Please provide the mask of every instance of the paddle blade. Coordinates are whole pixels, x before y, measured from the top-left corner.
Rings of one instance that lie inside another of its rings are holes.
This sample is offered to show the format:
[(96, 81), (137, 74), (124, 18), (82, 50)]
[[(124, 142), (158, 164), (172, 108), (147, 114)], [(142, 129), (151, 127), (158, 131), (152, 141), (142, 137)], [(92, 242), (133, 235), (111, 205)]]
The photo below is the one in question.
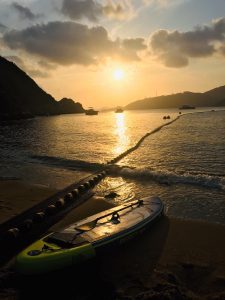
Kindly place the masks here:
[(75, 227), (75, 229), (82, 232), (89, 231), (95, 228), (96, 224), (97, 224), (97, 220), (93, 220), (93, 221), (88, 222), (77, 227)]

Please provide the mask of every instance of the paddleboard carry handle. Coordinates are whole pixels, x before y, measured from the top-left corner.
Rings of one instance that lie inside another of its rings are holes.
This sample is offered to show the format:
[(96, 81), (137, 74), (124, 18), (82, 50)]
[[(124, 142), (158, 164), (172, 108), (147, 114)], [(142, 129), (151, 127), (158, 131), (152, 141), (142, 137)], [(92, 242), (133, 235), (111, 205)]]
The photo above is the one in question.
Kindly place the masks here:
[(114, 224), (119, 224), (120, 222), (120, 217), (118, 213), (119, 212), (113, 212), (112, 216), (110, 221)]
[[(81, 232), (89, 231), (95, 228), (97, 224), (97, 222), (101, 219), (105, 218), (109, 216), (112, 216), (113, 219), (113, 216), (113, 215), (118, 214), (119, 216), (118, 212), (119, 212), (133, 206), (137, 205), (137, 207), (144, 205), (144, 201), (142, 200), (137, 200), (137, 201), (121, 208), (105, 215), (99, 217), (92, 221), (86, 223), (79, 226), (75, 227), (75, 229)], [(110, 220), (111, 222), (112, 220), (112, 219)], [(118, 222), (118, 219), (117, 220)]]

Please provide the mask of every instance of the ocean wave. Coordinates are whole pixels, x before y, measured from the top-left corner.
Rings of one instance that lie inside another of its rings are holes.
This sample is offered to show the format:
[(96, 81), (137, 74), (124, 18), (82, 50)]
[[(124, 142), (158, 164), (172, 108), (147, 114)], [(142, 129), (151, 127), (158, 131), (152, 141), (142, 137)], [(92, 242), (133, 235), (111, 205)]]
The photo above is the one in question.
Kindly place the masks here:
[[(181, 173), (162, 170), (155, 170), (147, 168), (139, 168), (131, 167), (127, 166), (121, 167), (117, 165), (107, 166), (109, 173), (113, 176), (121, 176), (125, 178), (128, 178), (139, 181), (144, 180), (151, 180), (156, 182), (160, 184), (170, 185), (177, 184), (182, 184), (199, 186), (209, 188), (219, 189), (220, 190), (225, 191), (225, 177), (220, 175), (207, 174), (199, 173)], [(94, 163), (86, 161), (78, 160), (67, 159), (59, 157), (47, 156), (42, 156), (36, 155), (32, 156), (30, 162), (42, 164), (55, 167), (68, 169), (73, 170), (86, 171), (90, 171), (95, 172), (103, 169), (106, 165), (99, 163)]]
[(137, 180), (152, 180), (160, 184), (172, 185), (175, 184), (182, 184), (193, 185), (210, 188), (213, 188), (225, 191), (225, 178), (220, 176), (214, 176), (206, 174), (200, 174), (180, 173), (165, 171), (161, 171), (153, 170), (145, 168), (137, 168), (133, 169), (125, 167), (126, 168), (117, 169), (117, 174), (123, 177), (127, 178), (131, 178)]
[(68, 159), (60, 157), (36, 155), (32, 156), (30, 156), (29, 162), (32, 163), (44, 164), (45, 165), (68, 169), (74, 170), (87, 171), (96, 171), (103, 168), (103, 164), (99, 163), (94, 163), (86, 161), (80, 160)]

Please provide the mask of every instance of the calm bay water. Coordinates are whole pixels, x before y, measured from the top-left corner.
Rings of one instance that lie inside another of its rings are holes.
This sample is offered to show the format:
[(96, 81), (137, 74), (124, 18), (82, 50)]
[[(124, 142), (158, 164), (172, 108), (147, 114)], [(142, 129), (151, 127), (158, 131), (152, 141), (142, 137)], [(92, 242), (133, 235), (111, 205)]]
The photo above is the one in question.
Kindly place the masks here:
[[(127, 156), (117, 164), (117, 168), (101, 184), (97, 189), (96, 193), (103, 196), (110, 190), (116, 191), (120, 195), (114, 200), (118, 203), (129, 200), (135, 197), (143, 197), (149, 195), (158, 195), (164, 201), (168, 215), (184, 218), (205, 220), (211, 222), (225, 223), (225, 111), (219, 110), (213, 113), (210, 109), (194, 110), (195, 114), (186, 114), (179, 119), (146, 138), (139, 148)], [(154, 110), (150, 111), (128, 111), (118, 115), (113, 112), (101, 113), (97, 116), (73, 115), (66, 115), (51, 117), (42, 117), (29, 120), (16, 121), (9, 125), (0, 126), (0, 178), (14, 177), (23, 180), (60, 189), (94, 172), (109, 160), (135, 145), (142, 136), (170, 120), (163, 120), (163, 115), (170, 115), (172, 120), (178, 116), (177, 110)]]

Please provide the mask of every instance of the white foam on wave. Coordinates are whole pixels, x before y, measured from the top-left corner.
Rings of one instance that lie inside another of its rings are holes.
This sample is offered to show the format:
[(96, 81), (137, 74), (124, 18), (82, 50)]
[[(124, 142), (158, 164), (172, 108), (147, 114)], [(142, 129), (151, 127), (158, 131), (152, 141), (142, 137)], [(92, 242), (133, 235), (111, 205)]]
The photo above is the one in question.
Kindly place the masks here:
[(172, 185), (173, 184), (184, 184), (200, 186), (209, 188), (213, 188), (225, 191), (225, 177), (208, 175), (209, 174), (201, 174), (181, 173), (171, 172), (169, 171), (153, 170), (145, 168), (137, 168), (133, 169), (126, 167), (124, 168), (118, 169), (118, 175), (121, 175), (123, 177), (135, 179), (140, 180), (152, 180), (162, 184)]

